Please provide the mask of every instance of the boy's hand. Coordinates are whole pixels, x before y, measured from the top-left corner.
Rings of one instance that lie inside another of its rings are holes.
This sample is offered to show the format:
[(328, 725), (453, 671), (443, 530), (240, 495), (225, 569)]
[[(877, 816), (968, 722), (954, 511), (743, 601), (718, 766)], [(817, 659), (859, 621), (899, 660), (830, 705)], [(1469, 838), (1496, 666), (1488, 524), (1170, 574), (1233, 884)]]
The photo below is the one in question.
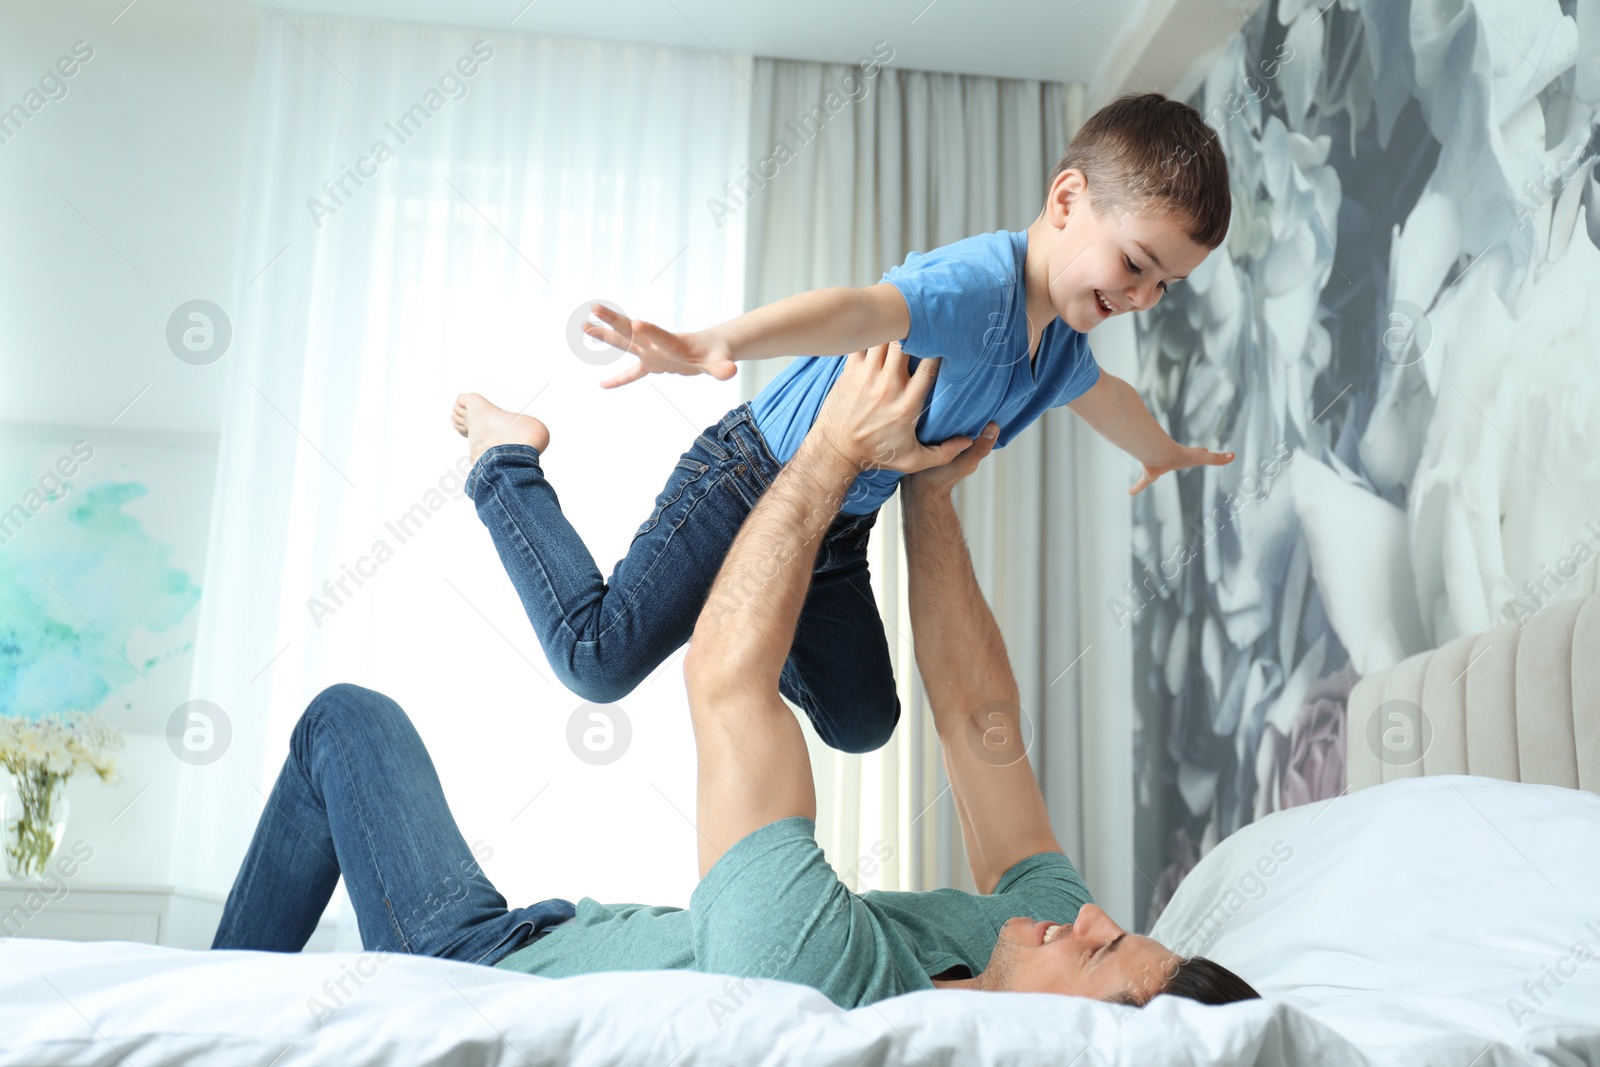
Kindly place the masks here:
[(911, 473), (946, 464), (970, 446), (972, 438), (953, 437), (935, 446), (923, 445), (914, 433), (937, 372), (937, 360), (923, 359), (914, 373), (907, 372), (909, 356), (896, 344), (885, 344), (845, 357), (845, 367), (829, 392), (811, 432), (863, 470), (876, 468)]
[(1203, 465), (1221, 466), (1232, 462), (1235, 457), (1234, 452), (1216, 453), (1198, 446), (1188, 447), (1180, 446), (1168, 460), (1157, 464), (1143, 463), (1143, 476), (1129, 491), (1129, 495), (1135, 495), (1147, 488), (1162, 475), (1168, 472), (1182, 470)]
[(729, 344), (706, 332), (677, 334), (643, 320), (631, 320), (600, 304), (591, 307), (591, 314), (603, 322), (604, 326), (585, 321), (583, 329), (586, 334), (637, 357), (638, 361), (633, 367), (617, 376), (602, 382), (602, 388), (612, 389), (635, 381), (651, 373), (671, 373), (684, 375), (707, 374), (719, 380), (726, 380), (734, 376), (737, 370)]

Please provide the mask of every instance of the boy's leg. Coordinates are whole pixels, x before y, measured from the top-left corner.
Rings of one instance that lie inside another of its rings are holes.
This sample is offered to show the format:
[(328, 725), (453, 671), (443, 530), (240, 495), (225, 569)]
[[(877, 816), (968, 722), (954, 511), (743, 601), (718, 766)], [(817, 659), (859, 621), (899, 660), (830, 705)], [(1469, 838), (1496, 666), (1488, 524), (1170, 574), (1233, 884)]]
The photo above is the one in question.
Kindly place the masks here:
[[(747, 403), (707, 429), (683, 456), (609, 581), (602, 579), (589, 551), (565, 517), (539, 462), (540, 448), (526, 443), (492, 443), (481, 454), (466, 484), (551, 663), (564, 684), (586, 699), (605, 704), (622, 698), (688, 639), (738, 529), (781, 468), (761, 437)], [(889, 739), (900, 713), (888, 646), (870, 587), (865, 551), (874, 516), (841, 516), (824, 543), (780, 689), (806, 711), (825, 743), (853, 753), (877, 749)], [(514, 416), (476, 397), (487, 418), (510, 421)], [(476, 432), (468, 419), (457, 421), (471, 439)]]
[(314, 699), (293, 730), (289, 752), (228, 899), (212, 948), (299, 952), (311, 935), (342, 873), (355, 910), (364, 948), (492, 964), (540, 930), (573, 916), (572, 903), (555, 899), (512, 911), (486, 876), (453, 819), (426, 747), (401, 708), (384, 695), (352, 685), (335, 685)]
[(746, 404), (704, 432), (681, 458), (610, 579), (603, 579), (589, 551), (564, 514), (540, 463), (541, 448), (518, 438), (517, 428), (536, 421), (516, 418), (476, 396), (459, 422), (479, 454), (466, 488), (489, 532), (546, 655), (563, 684), (587, 700), (605, 704), (623, 698), (688, 639), (711, 584), (741, 524), (780, 467), (761, 442)]
[(835, 749), (857, 753), (875, 750), (888, 741), (901, 714), (888, 642), (871, 587), (865, 547), (877, 513), (863, 517), (840, 516), (820, 550), (816, 570), (797, 627), (793, 645), (780, 680), (780, 691), (804, 710), (823, 741)]

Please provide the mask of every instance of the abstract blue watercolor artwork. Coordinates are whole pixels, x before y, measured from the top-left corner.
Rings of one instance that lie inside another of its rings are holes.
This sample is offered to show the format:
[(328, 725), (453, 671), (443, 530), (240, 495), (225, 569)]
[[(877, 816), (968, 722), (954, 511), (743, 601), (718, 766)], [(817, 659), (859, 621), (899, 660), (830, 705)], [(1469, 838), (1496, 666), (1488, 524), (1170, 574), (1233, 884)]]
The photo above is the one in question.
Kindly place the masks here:
[(0, 713), (33, 717), (76, 710), (105, 712), (125, 728), (154, 727), (166, 705), (186, 692), (201, 593), (199, 584), (215, 447), (209, 439), (50, 427), (8, 427), (0, 431), (7, 446), (0, 474), (0, 624)]

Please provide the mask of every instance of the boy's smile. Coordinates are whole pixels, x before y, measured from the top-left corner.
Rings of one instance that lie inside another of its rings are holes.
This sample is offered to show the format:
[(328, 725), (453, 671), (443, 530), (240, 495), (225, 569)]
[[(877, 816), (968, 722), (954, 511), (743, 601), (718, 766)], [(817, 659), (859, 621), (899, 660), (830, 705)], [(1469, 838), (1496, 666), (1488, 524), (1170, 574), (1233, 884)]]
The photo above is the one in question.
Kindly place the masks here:
[(1083, 334), (1113, 316), (1154, 306), (1169, 285), (1184, 278), (1207, 257), (1208, 250), (1188, 237), (1179, 219), (1141, 211), (1109, 211), (1104, 217), (1095, 214), (1091, 195), (1081, 171), (1067, 170), (1057, 177), (1041, 215), (1030, 228), (1027, 270), (1027, 302), (1030, 322), (1044, 323), (1057, 316)]

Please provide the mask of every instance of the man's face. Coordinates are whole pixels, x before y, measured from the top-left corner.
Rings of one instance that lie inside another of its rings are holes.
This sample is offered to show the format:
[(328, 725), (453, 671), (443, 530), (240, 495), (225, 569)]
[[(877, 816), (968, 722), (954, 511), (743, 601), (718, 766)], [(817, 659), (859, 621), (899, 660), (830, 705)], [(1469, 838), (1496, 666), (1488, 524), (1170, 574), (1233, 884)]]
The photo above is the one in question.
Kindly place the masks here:
[(1178, 967), (1179, 957), (1151, 938), (1126, 933), (1102, 910), (1091, 904), (1084, 906), (1073, 923), (1060, 925), (1013, 917), (1002, 928), (988, 965), (980, 977), (981, 988), (999, 991), (1056, 993), (1105, 1000), (1115, 997), (1131, 997), (1142, 1005), (1165, 988)]
[(1139, 212), (1108, 212), (1103, 218), (1094, 213), (1090, 192), (1080, 171), (1067, 170), (1053, 184), (1044, 214), (1048, 224), (1049, 297), (1056, 314), (1075, 330), (1085, 333), (1111, 316), (1152, 308), (1170, 283), (1182, 279), (1203, 262), (1209, 250), (1191, 240), (1178, 224), (1167, 217)]

